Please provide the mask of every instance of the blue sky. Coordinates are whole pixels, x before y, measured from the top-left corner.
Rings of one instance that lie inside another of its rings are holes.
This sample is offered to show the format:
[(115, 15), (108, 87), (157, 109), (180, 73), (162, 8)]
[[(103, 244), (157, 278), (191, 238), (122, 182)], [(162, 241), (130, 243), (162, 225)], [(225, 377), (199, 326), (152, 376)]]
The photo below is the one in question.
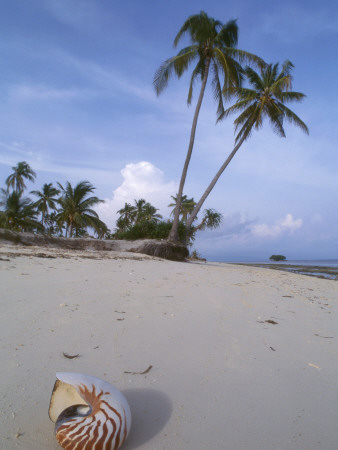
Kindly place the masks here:
[[(186, 104), (189, 78), (172, 79), (167, 89), (157, 98), (152, 85), (153, 74), (163, 61), (177, 52), (172, 45), (176, 33), (189, 15), (203, 11), (223, 22), (237, 18), (239, 29), (239, 48), (258, 54), (267, 62), (282, 62), (288, 58), (295, 64), (293, 90), (305, 93), (308, 97), (301, 103), (290, 106), (310, 128), (310, 136), (286, 123), (286, 140), (274, 135), (267, 123), (244, 144), (221, 178), (204, 206), (218, 209), (224, 216), (224, 223), (217, 231), (200, 233), (194, 246), (209, 260), (267, 259), (272, 253), (281, 253), (292, 259), (338, 258), (338, 159), (337, 118), (338, 104), (337, 73), (338, 7), (336, 1), (293, 0), (278, 3), (264, 0), (227, 2), (220, 0), (199, 1), (167, 0), (3, 0), (0, 5), (0, 53), (2, 62), (0, 76), (0, 180), (2, 185), (16, 162), (27, 161), (38, 174), (37, 181), (28, 189), (39, 189), (43, 183), (88, 180), (97, 187), (96, 195), (107, 200), (98, 210), (102, 219), (113, 229), (117, 211), (125, 203), (143, 197), (158, 207), (165, 218), (169, 216), (170, 194), (175, 196), (187, 148), (194, 107)], [(186, 194), (198, 199), (233, 146), (233, 118), (216, 125), (216, 106), (208, 86), (198, 125), (194, 151), (185, 189)]]

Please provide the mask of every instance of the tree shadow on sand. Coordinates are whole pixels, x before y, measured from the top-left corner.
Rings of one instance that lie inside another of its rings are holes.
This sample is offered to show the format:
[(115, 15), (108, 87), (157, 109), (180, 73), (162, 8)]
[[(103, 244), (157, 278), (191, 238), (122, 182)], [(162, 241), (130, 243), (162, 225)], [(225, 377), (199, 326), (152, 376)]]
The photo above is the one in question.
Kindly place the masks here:
[(172, 412), (172, 403), (169, 397), (163, 392), (153, 389), (128, 389), (126, 390), (122, 390), (130, 406), (132, 417), (132, 424), (130, 433), (124, 447), (125, 450), (131, 450), (136, 449), (150, 440), (164, 428), (170, 417)]

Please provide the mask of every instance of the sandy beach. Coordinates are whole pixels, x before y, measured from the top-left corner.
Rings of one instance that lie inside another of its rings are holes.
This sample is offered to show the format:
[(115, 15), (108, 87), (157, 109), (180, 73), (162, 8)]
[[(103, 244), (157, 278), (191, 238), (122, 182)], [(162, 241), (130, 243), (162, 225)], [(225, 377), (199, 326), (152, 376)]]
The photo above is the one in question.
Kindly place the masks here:
[[(1, 307), (1, 394), (0, 449), (47, 450), (60, 449), (53, 434), (54, 426), (48, 416), (48, 406), (57, 371), (81, 372), (105, 379), (123, 392), (131, 407), (133, 422), (131, 433), (123, 449), (210, 450), (335, 450), (338, 445), (338, 349), (337, 340), (338, 318), (338, 282), (261, 268), (212, 263), (179, 263), (134, 253), (68, 251), (54, 249), (24, 248), (9, 245), (0, 247)], [(64, 354), (79, 356), (70, 360)]]

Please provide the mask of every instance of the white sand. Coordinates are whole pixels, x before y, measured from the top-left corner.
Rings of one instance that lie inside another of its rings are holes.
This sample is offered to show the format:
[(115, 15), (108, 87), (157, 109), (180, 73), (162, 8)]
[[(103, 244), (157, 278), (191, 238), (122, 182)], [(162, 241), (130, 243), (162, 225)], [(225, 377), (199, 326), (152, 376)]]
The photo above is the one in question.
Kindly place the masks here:
[[(338, 282), (270, 270), (231, 265), (178, 263), (130, 254), (116, 255), (128, 259), (83, 259), (78, 253), (52, 250), (43, 253), (74, 255), (70, 258), (47, 259), (30, 256), (7, 256), (15, 247), (0, 249), (1, 319), (0, 449), (42, 450), (59, 448), (53, 434), (54, 424), (48, 419), (48, 407), (56, 371), (70, 371), (87, 373), (109, 381), (122, 391), (129, 401), (133, 417), (132, 431), (123, 449), (210, 450), (310, 450), (315, 449), (334, 450), (338, 448), (338, 371), (337, 320)], [(154, 366), (146, 375), (130, 375), (124, 371), (142, 372), (150, 365)], [(64, 357), (63, 352), (81, 357), (69, 360)], [(31, 249), (31, 254), (43, 250)]]

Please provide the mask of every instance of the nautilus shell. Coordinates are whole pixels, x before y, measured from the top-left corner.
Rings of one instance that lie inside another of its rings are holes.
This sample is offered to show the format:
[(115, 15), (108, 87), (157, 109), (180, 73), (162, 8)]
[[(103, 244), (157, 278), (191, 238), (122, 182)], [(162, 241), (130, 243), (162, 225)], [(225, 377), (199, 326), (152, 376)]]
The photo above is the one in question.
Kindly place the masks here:
[(123, 444), (127, 437), (131, 426), (131, 413), (127, 401), (120, 391), (110, 384), (98, 378), (78, 373), (66, 373), (56, 373), (56, 380), (50, 402), (49, 411), (49, 417), (55, 424), (55, 436), (62, 448), (69, 450), (116, 450)]

